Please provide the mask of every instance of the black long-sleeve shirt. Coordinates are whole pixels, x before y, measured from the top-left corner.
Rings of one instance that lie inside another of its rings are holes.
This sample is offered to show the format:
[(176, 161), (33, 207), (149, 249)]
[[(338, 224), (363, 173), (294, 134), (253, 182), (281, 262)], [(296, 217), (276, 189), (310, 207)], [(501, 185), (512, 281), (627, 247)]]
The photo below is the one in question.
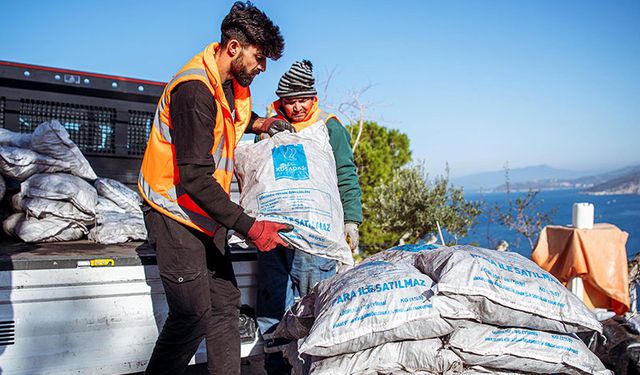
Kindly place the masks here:
[[(200, 207), (212, 218), (227, 228), (233, 229), (246, 236), (254, 221), (241, 207), (230, 200), (228, 195), (220, 185), (214, 181), (215, 164), (211, 153), (214, 143), (214, 129), (217, 109), (212, 94), (202, 82), (196, 81), (189, 81), (178, 85), (171, 93), (170, 112), (172, 125), (171, 134), (173, 144), (182, 187), (195, 203)], [(225, 95), (233, 113), (233, 91), (231, 85), (224, 85)], [(216, 234), (214, 241), (218, 245), (222, 244), (226, 235), (226, 229), (222, 235)], [(248, 129), (258, 116), (253, 112)]]

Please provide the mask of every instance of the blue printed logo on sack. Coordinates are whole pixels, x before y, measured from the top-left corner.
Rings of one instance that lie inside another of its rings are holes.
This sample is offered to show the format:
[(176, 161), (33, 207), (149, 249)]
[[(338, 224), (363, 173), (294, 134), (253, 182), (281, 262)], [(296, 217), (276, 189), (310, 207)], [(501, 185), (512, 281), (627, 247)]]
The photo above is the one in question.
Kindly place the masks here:
[(274, 165), (274, 171), (275, 179), (308, 180), (309, 176), (308, 165), (306, 155), (302, 144), (295, 144), (293, 145), (284, 145), (276, 147), (272, 149), (272, 157)]

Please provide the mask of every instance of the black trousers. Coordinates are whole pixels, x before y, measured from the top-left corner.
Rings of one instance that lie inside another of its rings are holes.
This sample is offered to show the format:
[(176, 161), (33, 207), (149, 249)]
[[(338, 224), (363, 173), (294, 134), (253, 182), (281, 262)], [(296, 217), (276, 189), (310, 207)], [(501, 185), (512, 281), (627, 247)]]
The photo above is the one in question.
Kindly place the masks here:
[(145, 373), (149, 375), (164, 374), (183, 374), (190, 359), (195, 353), (201, 341), (206, 337), (208, 367), (209, 373), (213, 375), (240, 374), (240, 346), (239, 321), (240, 293), (238, 289), (230, 257), (230, 252), (218, 249), (214, 246), (212, 238), (198, 231), (192, 229), (150, 208), (144, 212), (149, 241), (156, 251), (157, 262), (169, 309), (169, 313), (155, 346)]

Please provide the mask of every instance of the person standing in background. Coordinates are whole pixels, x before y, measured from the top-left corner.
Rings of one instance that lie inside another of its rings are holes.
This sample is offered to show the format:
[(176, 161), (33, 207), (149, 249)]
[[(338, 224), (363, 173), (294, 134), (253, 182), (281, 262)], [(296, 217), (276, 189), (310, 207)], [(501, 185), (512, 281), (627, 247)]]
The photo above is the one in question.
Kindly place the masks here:
[[(274, 118), (291, 124), (298, 133), (321, 120), (326, 126), (336, 165), (337, 181), (344, 213), (344, 230), (347, 242), (354, 253), (358, 248), (358, 227), (362, 222), (362, 214), (361, 191), (351, 146), (349, 133), (334, 115), (325, 112), (319, 108), (312, 63), (305, 59), (294, 63), (291, 67), (280, 79), (276, 93), (279, 98), (272, 104), (276, 114)], [(282, 350), (289, 341), (273, 338), (273, 332), (287, 309), (294, 303), (294, 299), (308, 294), (318, 282), (335, 274), (337, 265), (335, 260), (279, 246), (270, 252), (258, 254), (258, 283), (257, 308), (258, 325), (265, 341), (265, 369), (269, 375), (291, 374), (291, 366), (284, 360)], [(307, 372), (310, 363), (304, 363)]]

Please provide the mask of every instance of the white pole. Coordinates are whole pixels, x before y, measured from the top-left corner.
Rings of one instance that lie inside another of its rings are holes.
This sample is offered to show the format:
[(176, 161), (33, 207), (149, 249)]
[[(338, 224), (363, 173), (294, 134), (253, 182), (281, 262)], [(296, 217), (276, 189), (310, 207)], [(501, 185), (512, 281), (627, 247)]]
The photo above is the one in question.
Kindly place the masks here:
[(436, 221), (437, 226), (439, 235), (441, 242), (442, 245), (445, 246), (445, 244), (442, 233), (441, 228), (438, 221)]

